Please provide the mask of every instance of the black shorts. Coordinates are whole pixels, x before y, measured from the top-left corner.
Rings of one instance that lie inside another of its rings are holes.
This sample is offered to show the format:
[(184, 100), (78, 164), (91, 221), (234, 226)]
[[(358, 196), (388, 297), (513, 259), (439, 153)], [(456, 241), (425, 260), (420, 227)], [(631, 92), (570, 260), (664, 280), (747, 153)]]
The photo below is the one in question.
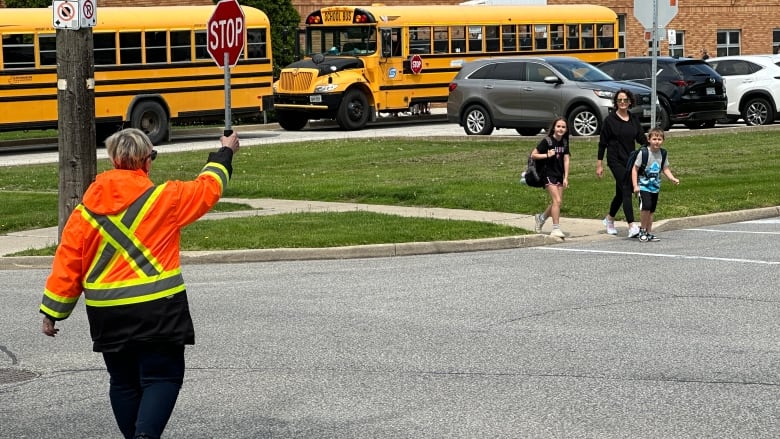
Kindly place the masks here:
[(659, 193), (655, 193), (643, 191), (640, 191), (639, 195), (640, 207), (640, 211), (644, 211), (655, 212), (657, 204)]

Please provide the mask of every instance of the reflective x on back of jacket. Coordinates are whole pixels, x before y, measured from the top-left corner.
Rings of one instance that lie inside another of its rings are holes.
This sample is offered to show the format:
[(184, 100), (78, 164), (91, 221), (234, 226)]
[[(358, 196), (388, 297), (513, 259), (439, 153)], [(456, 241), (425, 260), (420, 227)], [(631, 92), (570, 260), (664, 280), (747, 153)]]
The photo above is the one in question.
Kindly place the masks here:
[[(186, 290), (180, 268), (165, 271), (163, 267), (147, 247), (136, 238), (134, 232), (149, 209), (164, 189), (165, 185), (151, 187), (124, 211), (115, 215), (99, 215), (92, 212), (82, 204), (76, 207), (83, 219), (98, 231), (102, 238), (101, 247), (88, 270), (83, 285), (86, 305), (96, 307), (117, 306), (150, 301), (180, 293)], [(42, 309), (52, 316), (63, 318), (69, 315), (76, 301), (57, 301), (45, 294)], [(120, 259), (128, 263), (136, 274), (136, 278), (119, 281), (105, 282), (104, 277)]]

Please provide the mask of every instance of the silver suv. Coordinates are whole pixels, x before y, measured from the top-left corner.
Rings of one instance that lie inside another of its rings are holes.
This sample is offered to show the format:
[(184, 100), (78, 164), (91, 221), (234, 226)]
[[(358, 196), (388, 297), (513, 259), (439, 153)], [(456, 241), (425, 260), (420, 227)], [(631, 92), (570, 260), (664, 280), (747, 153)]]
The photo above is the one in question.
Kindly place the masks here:
[[(512, 128), (522, 135), (535, 135), (545, 128), (557, 117), (566, 117), (569, 123), (569, 130), (572, 135), (587, 136), (599, 134), (604, 119), (613, 108), (613, 96), (619, 89), (628, 89), (635, 97), (638, 105), (630, 110), (640, 118), (645, 126), (650, 126), (652, 89), (635, 83), (616, 81), (592, 65), (573, 57), (556, 56), (552, 57), (530, 57), (486, 59), (465, 63), (450, 84), (447, 105), (448, 121), (462, 126), (468, 135), (488, 135), (496, 128)], [(657, 118), (659, 126), (663, 115), (659, 112)]]

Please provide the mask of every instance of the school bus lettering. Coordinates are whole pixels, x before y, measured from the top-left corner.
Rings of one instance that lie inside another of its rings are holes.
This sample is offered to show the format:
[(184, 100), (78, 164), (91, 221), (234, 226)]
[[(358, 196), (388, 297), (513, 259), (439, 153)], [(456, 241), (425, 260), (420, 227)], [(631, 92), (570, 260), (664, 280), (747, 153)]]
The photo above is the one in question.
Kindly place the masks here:
[(329, 24), (336, 23), (352, 23), (353, 18), (353, 10), (333, 10), (329, 11), (323, 10), (322, 14), (324, 22)]

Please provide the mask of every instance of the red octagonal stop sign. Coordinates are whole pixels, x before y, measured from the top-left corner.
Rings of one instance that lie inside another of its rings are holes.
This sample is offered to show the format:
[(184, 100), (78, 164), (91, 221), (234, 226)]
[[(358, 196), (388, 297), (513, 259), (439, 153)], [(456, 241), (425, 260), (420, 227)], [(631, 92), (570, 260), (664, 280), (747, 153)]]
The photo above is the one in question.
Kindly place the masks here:
[(422, 71), (423, 65), (422, 59), (420, 55), (416, 54), (411, 57), (410, 62), (410, 68), (413, 74), (418, 74)]
[(224, 68), (226, 64), (225, 56), (227, 53), (227, 66), (231, 67), (235, 66), (243, 50), (245, 36), (245, 18), (244, 14), (236, 0), (221, 0), (217, 4), (213, 14), (207, 24), (207, 51), (219, 67)]

